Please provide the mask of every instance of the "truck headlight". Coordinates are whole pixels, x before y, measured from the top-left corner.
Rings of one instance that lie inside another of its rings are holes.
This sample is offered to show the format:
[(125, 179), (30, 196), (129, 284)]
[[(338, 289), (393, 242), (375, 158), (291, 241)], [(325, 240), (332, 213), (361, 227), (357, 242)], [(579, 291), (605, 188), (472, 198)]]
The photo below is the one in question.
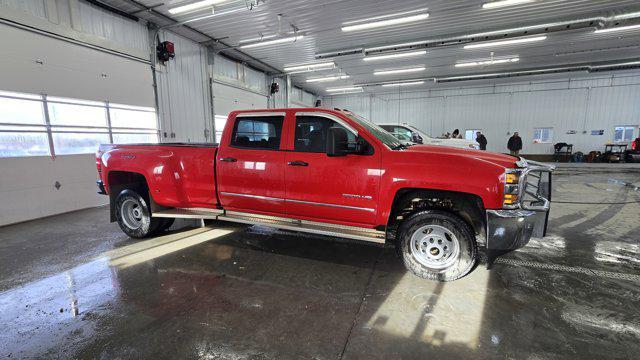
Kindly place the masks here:
[(515, 172), (507, 172), (505, 176), (505, 183), (508, 184), (515, 184), (517, 185), (519, 181), (519, 174)]
[(512, 207), (518, 204), (519, 198), (520, 189), (519, 185), (520, 177), (520, 173), (516, 170), (508, 170), (505, 174), (504, 196), (503, 201), (503, 205), (506, 207)]

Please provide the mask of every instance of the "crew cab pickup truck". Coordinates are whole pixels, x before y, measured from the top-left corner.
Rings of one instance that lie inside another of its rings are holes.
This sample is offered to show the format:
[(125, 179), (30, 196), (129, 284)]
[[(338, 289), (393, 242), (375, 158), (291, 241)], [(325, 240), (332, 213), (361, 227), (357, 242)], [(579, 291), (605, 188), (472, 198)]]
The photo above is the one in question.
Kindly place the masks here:
[(295, 109), (237, 111), (230, 113), (219, 145), (167, 144), (143, 145), (102, 145), (96, 155), (99, 192), (110, 196), (111, 221), (117, 221), (122, 230), (133, 239), (152, 236), (167, 229), (175, 218), (201, 218), (252, 224), (397, 246), (407, 268), (417, 276), (440, 281), (455, 280), (469, 273), (477, 263), (479, 245), (496, 254), (516, 249), (527, 244), (531, 236), (542, 237), (546, 231), (552, 168), (520, 158), (470, 149), (445, 148), (441, 146), (404, 144), (382, 128), (348, 111), (307, 108)]

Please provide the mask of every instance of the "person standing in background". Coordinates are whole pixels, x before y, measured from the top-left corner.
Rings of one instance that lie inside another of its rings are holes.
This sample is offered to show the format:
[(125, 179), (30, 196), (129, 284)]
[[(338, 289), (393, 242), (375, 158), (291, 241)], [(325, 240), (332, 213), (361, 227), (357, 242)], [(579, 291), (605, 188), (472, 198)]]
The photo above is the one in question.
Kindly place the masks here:
[(480, 149), (486, 151), (487, 145), (487, 140), (485, 136), (479, 131), (476, 134), (476, 141), (478, 142)]
[(459, 129), (455, 129), (451, 135), (451, 138), (460, 139), (463, 137), (460, 134), (460, 133)]
[(519, 156), (519, 152), (522, 148), (522, 140), (519, 136), (519, 132), (514, 132), (514, 134), (509, 138), (507, 146), (510, 151), (510, 155), (515, 156)]

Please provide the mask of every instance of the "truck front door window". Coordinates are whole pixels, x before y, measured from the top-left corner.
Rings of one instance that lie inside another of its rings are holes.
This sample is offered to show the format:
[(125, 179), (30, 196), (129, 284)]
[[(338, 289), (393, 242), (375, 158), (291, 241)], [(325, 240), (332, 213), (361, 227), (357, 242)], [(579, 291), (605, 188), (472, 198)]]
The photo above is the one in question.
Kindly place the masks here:
[[(294, 151), (300, 152), (326, 153), (326, 144), (329, 128), (334, 127), (342, 128), (346, 130), (343, 126), (327, 118), (312, 116), (298, 116), (296, 120)], [(356, 144), (356, 138), (354, 134), (347, 130), (349, 144), (355, 148)]]

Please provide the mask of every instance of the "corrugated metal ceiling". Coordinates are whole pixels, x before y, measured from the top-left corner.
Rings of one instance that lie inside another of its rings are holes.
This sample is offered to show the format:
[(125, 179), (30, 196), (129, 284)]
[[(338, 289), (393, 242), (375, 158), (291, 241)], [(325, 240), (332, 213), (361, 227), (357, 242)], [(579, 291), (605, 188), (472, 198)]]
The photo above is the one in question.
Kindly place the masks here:
[[(198, 41), (208, 41), (206, 35), (219, 40), (232, 47), (237, 47), (241, 40), (291, 31), (293, 25), (306, 36), (297, 42), (240, 50), (248, 55), (281, 71), (286, 64), (313, 62), (316, 54), (342, 49), (375, 46), (459, 35), (596, 16), (611, 16), (640, 10), (638, 0), (540, 0), (520, 5), (488, 10), (482, 8), (483, 0), (401, 0), (332, 0), (328, 1), (310, 0), (268, 0), (249, 11), (245, 0), (228, 2), (215, 7), (219, 15), (187, 23), (201, 34), (177, 26), (173, 30)], [(552, 33), (542, 42), (490, 49), (468, 50), (459, 45), (430, 49), (426, 56), (408, 59), (378, 62), (363, 62), (361, 54), (335, 57), (336, 65), (352, 78), (329, 83), (313, 84), (304, 83), (307, 77), (339, 72), (332, 70), (310, 74), (295, 75), (293, 82), (322, 95), (325, 87), (424, 77), (453, 76), (489, 71), (494, 72), (586, 62), (636, 58), (640, 53), (640, 30), (605, 34), (594, 34), (590, 28)], [(427, 8), (430, 18), (419, 23), (346, 33), (340, 31), (343, 22), (408, 11)], [(141, 10), (136, 2), (178, 21), (183, 21), (207, 15), (210, 9), (179, 16), (169, 15), (167, 8), (194, 2), (194, 0), (124, 0), (103, 1), (129, 13)], [(481, 68), (454, 68), (456, 62), (491, 57), (491, 50), (495, 51), (494, 56), (519, 56), (520, 62)], [(387, 76), (383, 78), (373, 75), (373, 70), (424, 64), (428, 69), (425, 73)], [(163, 26), (171, 25), (172, 21), (144, 10), (137, 15)], [(237, 50), (218, 46), (218, 50), (223, 53)], [(279, 13), (283, 17), (280, 30), (277, 20)]]

